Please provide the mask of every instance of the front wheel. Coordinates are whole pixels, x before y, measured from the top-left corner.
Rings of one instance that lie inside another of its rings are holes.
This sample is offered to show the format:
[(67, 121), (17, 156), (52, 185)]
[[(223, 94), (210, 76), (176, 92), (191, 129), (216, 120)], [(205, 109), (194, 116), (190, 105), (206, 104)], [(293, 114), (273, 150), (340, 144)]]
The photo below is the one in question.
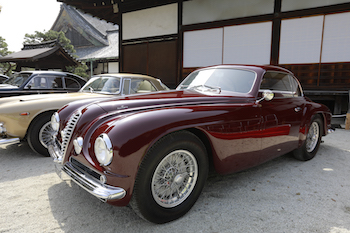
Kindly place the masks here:
[(53, 138), (52, 136), (53, 134), (53, 130), (51, 126), (51, 113), (47, 113), (33, 120), (28, 130), (27, 139), (28, 143), (32, 150), (40, 154), (45, 156), (49, 156), (49, 153), (47, 148), (49, 143), (52, 142)]
[(314, 116), (311, 121), (305, 141), (302, 146), (298, 149), (294, 151), (294, 157), (299, 160), (304, 161), (306, 161), (312, 159), (316, 154), (319, 148), (323, 132), (323, 123), (320, 117), (318, 116)]
[(208, 161), (206, 149), (201, 141), (192, 133), (185, 131), (180, 131), (166, 136), (161, 139), (149, 150), (141, 164), (135, 182), (133, 194), (130, 204), (136, 213), (143, 218), (151, 222), (158, 223), (165, 223), (176, 219), (187, 213), (197, 200), (203, 188), (207, 178), (208, 170)]

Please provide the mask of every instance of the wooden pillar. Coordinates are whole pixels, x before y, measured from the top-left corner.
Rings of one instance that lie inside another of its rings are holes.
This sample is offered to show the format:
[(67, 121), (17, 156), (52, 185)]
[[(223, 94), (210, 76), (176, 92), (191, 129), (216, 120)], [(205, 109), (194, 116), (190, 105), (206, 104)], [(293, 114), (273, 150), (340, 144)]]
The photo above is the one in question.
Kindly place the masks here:
[(346, 117), (345, 125), (345, 129), (348, 130), (350, 129), (350, 89), (349, 92), (349, 102), (348, 109)]

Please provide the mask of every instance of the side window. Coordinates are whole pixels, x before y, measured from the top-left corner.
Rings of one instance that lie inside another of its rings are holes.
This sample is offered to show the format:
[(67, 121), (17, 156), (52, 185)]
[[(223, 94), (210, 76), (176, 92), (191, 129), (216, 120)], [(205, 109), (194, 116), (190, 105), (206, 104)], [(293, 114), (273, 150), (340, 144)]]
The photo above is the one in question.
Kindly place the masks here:
[(81, 86), (78, 81), (75, 80), (69, 77), (65, 77), (64, 80), (65, 80), (65, 84), (67, 89), (80, 89), (81, 87)]
[(291, 83), (293, 95), (297, 97), (298, 96), (302, 96), (302, 93), (301, 88), (298, 82), (295, 77), (291, 76), (290, 77)]
[(130, 94), (140, 93), (144, 93), (156, 91), (156, 89), (148, 80), (136, 79), (132, 79), (131, 81)]
[(47, 85), (47, 81), (46, 77), (42, 76), (35, 76), (27, 85), (28, 88), (33, 89), (48, 89)]
[(48, 89), (63, 89), (62, 81), (62, 77), (60, 76), (48, 76), (47, 79)]
[(268, 72), (264, 75), (260, 88), (262, 90), (270, 90), (274, 92), (276, 97), (291, 97), (300, 96), (301, 94), (299, 86), (297, 82), (293, 77), (286, 73), (272, 72)]

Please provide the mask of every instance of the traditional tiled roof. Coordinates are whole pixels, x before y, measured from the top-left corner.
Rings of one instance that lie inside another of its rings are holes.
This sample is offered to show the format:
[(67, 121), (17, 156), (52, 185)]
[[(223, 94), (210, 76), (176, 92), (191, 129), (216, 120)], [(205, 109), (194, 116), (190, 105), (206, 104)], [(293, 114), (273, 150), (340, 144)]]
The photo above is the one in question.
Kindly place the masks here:
[(51, 29), (57, 31), (61, 31), (65, 32), (67, 38), (71, 40), (74, 47), (77, 52), (76, 53), (80, 60), (99, 59), (118, 59), (119, 55), (119, 49), (118, 45), (119, 37), (119, 26), (84, 13), (71, 6), (62, 3), (60, 12), (56, 20)]
[(13, 62), (21, 65), (22, 66), (31, 67), (41, 69), (45, 69), (60, 68), (64, 69), (66, 65), (67, 66), (77, 65), (79, 62), (58, 43), (57, 40), (49, 41), (41, 43), (33, 44), (25, 44), (21, 51), (10, 54), (0, 58), (0, 62)]

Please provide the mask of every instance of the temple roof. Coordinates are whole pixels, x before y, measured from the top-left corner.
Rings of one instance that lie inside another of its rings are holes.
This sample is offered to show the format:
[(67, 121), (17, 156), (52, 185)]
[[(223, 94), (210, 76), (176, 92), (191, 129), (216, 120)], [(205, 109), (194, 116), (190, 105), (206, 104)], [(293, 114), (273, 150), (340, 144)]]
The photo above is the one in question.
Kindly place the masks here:
[(118, 43), (119, 39), (119, 26), (88, 14), (81, 11), (72, 6), (71, 6), (62, 3), (60, 12), (56, 20), (51, 29), (55, 31), (63, 31), (68, 39), (70, 39), (71, 43), (74, 47), (79, 60), (86, 60), (90, 59), (99, 60), (118, 59), (119, 55), (119, 47)]
[(0, 58), (0, 63), (7, 62), (12, 62), (17, 63), (17, 66), (25, 67), (29, 67), (39, 69), (60, 69), (65, 70), (65, 66), (71, 66), (79, 64), (78, 60), (76, 59), (63, 48), (56, 40), (35, 44), (25, 44), (21, 51), (10, 54)]

